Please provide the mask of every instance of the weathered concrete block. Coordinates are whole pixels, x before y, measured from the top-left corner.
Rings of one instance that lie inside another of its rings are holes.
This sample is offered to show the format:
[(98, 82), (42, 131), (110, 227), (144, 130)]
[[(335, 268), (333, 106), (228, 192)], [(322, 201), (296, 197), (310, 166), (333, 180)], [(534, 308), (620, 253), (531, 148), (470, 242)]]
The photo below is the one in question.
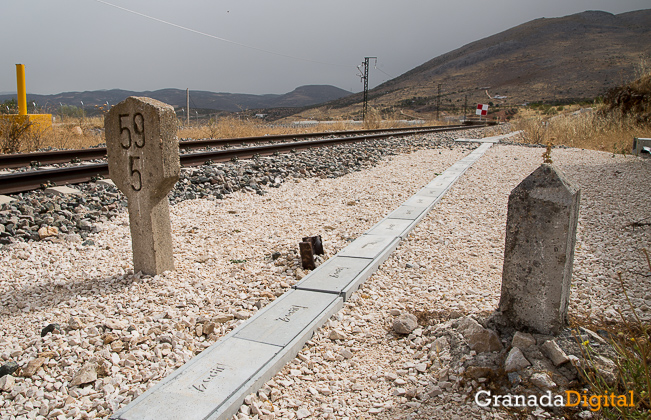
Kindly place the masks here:
[(49, 187), (44, 190), (45, 194), (58, 195), (68, 195), (72, 194), (77, 195), (81, 194), (81, 191), (77, 189), (65, 186), (59, 186), (55, 187)]
[(4, 195), (0, 195), (0, 205), (9, 203), (16, 200), (15, 198), (8, 196)]
[(509, 197), (501, 297), (498, 309), (506, 320), (518, 328), (525, 327), (544, 334), (555, 334), (566, 324), (580, 196), (580, 190), (564, 177), (562, 173), (550, 164), (543, 164), (517, 186)]
[(176, 136), (176, 116), (171, 106), (149, 98), (131, 97), (113, 107), (105, 117), (105, 124), (108, 162), (110, 177), (118, 188), (127, 196), (128, 202), (134, 264), (134, 271), (152, 275), (174, 269), (171, 232), (167, 194), (179, 179), (180, 167), (178, 140)]
[(115, 183), (110, 179), (101, 179), (96, 181), (96, 183), (99, 185), (111, 186), (115, 186)]

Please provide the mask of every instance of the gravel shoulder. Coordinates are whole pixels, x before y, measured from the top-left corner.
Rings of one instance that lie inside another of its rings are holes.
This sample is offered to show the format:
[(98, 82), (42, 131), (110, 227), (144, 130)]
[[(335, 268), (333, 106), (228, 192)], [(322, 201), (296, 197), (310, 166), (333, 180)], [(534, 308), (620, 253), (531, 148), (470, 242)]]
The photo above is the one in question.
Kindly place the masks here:
[[(33, 360), (42, 359), (31, 375), (15, 376), (15, 383), (0, 393), (2, 418), (103, 418), (128, 402), (242, 322), (305, 275), (299, 267), (297, 243), (304, 236), (321, 234), (328, 259), (469, 151), (465, 147), (453, 146), (386, 157), (373, 167), (332, 179), (312, 178), (289, 180), (262, 195), (238, 190), (220, 200), (185, 200), (171, 207), (176, 271), (153, 277), (132, 274), (128, 216), (124, 211), (97, 226), (97, 232), (88, 234), (92, 246), (70, 241), (15, 242), (0, 248), (0, 364), (13, 360), (25, 369)], [(428, 358), (438, 322), (469, 314), (488, 314), (498, 305), (507, 203), (509, 191), (540, 164), (543, 149), (496, 144), (472, 167), (349, 302), (257, 396), (242, 408), (240, 417), (310, 418), (508, 418), (507, 413), (484, 411), (475, 406), (459, 374), (443, 361), (436, 365)], [(624, 271), (635, 304), (646, 321), (651, 318), (649, 281), (639, 248), (649, 246), (650, 227), (627, 228), (626, 224), (648, 217), (651, 201), (641, 180), (651, 179), (649, 161), (577, 149), (554, 149), (553, 162), (583, 189), (570, 309), (571, 317), (596, 322), (616, 320), (616, 308), (627, 308), (615, 278), (617, 270)], [(398, 338), (389, 331), (393, 318), (403, 311), (420, 314), (420, 333)], [(97, 367), (97, 379), (75, 386), (70, 385), (88, 363)], [(60, 328), (41, 337), (41, 329), (55, 322)], [(332, 329), (341, 332), (346, 338), (330, 339)], [(421, 388), (428, 398), (414, 398)], [(429, 397), (434, 386), (442, 392)]]
[[(341, 312), (316, 334), (293, 363), (286, 366), (266, 389), (281, 388), (284, 398), (273, 403), (289, 410), (285, 415), (290, 419), (292, 408), (319, 418), (448, 419), (471, 418), (517, 418), (515, 414), (497, 409), (480, 409), (473, 400), (477, 384), (465, 379), (462, 365), (453, 363), (454, 348), (434, 355), (432, 345), (440, 335), (440, 328), (453, 328), (443, 321), (469, 315), (487, 316), (496, 308), (499, 300), (507, 202), (510, 191), (540, 164), (543, 149), (496, 145), (475, 164), (347, 304)], [(554, 163), (582, 189), (582, 197), (570, 313), (571, 319), (600, 326), (619, 320), (616, 309), (629, 309), (616, 279), (618, 270), (624, 271), (629, 294), (640, 316), (648, 322), (651, 316), (648, 273), (640, 248), (649, 246), (650, 228), (629, 228), (628, 224), (648, 216), (649, 198), (638, 180), (648, 178), (650, 168), (647, 161), (592, 151), (561, 149), (553, 152)], [(395, 317), (402, 313), (418, 314), (420, 327), (408, 336), (397, 336), (391, 329)], [(534, 418), (560, 418), (541, 410), (532, 414)], [(344, 339), (332, 340), (332, 331), (344, 334)], [(473, 354), (466, 348), (461, 360)]]

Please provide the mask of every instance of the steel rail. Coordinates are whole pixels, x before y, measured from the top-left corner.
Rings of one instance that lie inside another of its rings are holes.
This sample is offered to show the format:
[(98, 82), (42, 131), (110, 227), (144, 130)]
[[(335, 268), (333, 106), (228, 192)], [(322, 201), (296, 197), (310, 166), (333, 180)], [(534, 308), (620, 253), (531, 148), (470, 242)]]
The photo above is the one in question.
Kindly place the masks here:
[(446, 131), (452, 131), (468, 129), (468, 126), (457, 126), (453, 127), (436, 127), (414, 131), (415, 130), (405, 130), (386, 133), (370, 134), (361, 136), (332, 138), (313, 141), (309, 141), (284, 143), (243, 148), (203, 152), (181, 155), (181, 163), (187, 165), (200, 165), (210, 161), (215, 162), (226, 161), (236, 158), (250, 158), (256, 156), (266, 156), (271, 155), (277, 152), (287, 152), (295, 150), (303, 150), (315, 147), (321, 147), (338, 144), (347, 143), (351, 143), (399, 136), (403, 136), (422, 133)]
[[(425, 126), (423, 127), (378, 129), (368, 130), (351, 130), (327, 132), (306, 133), (262, 136), (245, 137), (221, 139), (207, 139), (187, 141), (181, 141), (178, 146), (182, 150), (189, 150), (193, 149), (237, 144), (267, 142), (334, 136), (342, 136), (388, 132), (398, 132), (408, 130), (421, 131), (442, 127)], [(0, 155), (0, 169), (16, 168), (20, 167), (79, 162), (106, 158), (106, 147), (98, 147), (97, 148), (75, 149), (44, 152), (21, 153)], [(443, 126), (449, 128), (460, 127), (461, 125)]]
[[(184, 154), (180, 155), (180, 161), (182, 165), (187, 166), (200, 165), (211, 162), (221, 162), (235, 159), (244, 159), (259, 156), (271, 155), (275, 153), (286, 152), (346, 143), (352, 143), (398, 136), (403, 136), (431, 132), (442, 132), (464, 130), (472, 127), (466, 126), (449, 126), (424, 129), (396, 131), (388, 133), (370, 134), (362, 136), (333, 138), (311, 141), (294, 142), (259, 146)], [(0, 194), (7, 194), (27, 191), (46, 187), (53, 184), (60, 185), (81, 183), (108, 176), (108, 163), (98, 163), (52, 169), (40, 169), (25, 171), (19, 171), (7, 174), (0, 174)]]
[(253, 143), (274, 141), (293, 140), (308, 138), (312, 138), (334, 136), (354, 136), (386, 132), (421, 131), (444, 128), (469, 127), (466, 125), (453, 125), (449, 126), (434, 126), (412, 127), (359, 130), (352, 130), (291, 134), (272, 135), (245, 137), (222, 139), (205, 139), (180, 142), (178, 146), (182, 149), (202, 148), (213, 146), (248, 143)]

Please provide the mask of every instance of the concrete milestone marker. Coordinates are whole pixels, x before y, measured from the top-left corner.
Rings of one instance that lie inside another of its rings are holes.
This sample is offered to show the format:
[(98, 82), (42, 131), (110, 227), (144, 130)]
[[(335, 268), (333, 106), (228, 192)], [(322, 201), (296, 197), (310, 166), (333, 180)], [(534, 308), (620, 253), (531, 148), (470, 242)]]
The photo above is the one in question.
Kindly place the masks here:
[(499, 309), (505, 320), (519, 328), (525, 327), (544, 334), (557, 334), (566, 325), (580, 197), (580, 190), (572, 184), (552, 165), (543, 164), (516, 187), (509, 196), (502, 285)]
[(130, 97), (112, 108), (105, 118), (105, 125), (108, 161), (110, 177), (116, 185), (127, 197), (132, 241), (134, 272), (141, 271), (146, 274), (155, 275), (167, 270), (174, 270), (171, 230), (167, 194), (179, 179), (180, 167), (178, 139), (176, 135), (176, 116), (171, 106), (153, 99), (141, 97)]

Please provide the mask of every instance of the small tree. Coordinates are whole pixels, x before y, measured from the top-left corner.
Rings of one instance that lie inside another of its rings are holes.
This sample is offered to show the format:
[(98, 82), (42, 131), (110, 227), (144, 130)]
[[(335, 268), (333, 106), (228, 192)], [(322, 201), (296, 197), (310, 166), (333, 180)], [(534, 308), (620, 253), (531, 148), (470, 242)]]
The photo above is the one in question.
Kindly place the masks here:
[(4, 102), (0, 107), (0, 114), (16, 114), (18, 113), (18, 109), (16, 100), (12, 98), (13, 99), (5, 100)]
[(84, 110), (80, 108), (72, 105), (63, 105), (59, 108), (58, 112), (61, 117), (79, 118), (83, 118), (84, 114)]
[(30, 127), (34, 124), (27, 118), (9, 118), (0, 118), (0, 153), (6, 154), (9, 153), (16, 153), (20, 151), (21, 145), (21, 141), (28, 133), (29, 135)]

